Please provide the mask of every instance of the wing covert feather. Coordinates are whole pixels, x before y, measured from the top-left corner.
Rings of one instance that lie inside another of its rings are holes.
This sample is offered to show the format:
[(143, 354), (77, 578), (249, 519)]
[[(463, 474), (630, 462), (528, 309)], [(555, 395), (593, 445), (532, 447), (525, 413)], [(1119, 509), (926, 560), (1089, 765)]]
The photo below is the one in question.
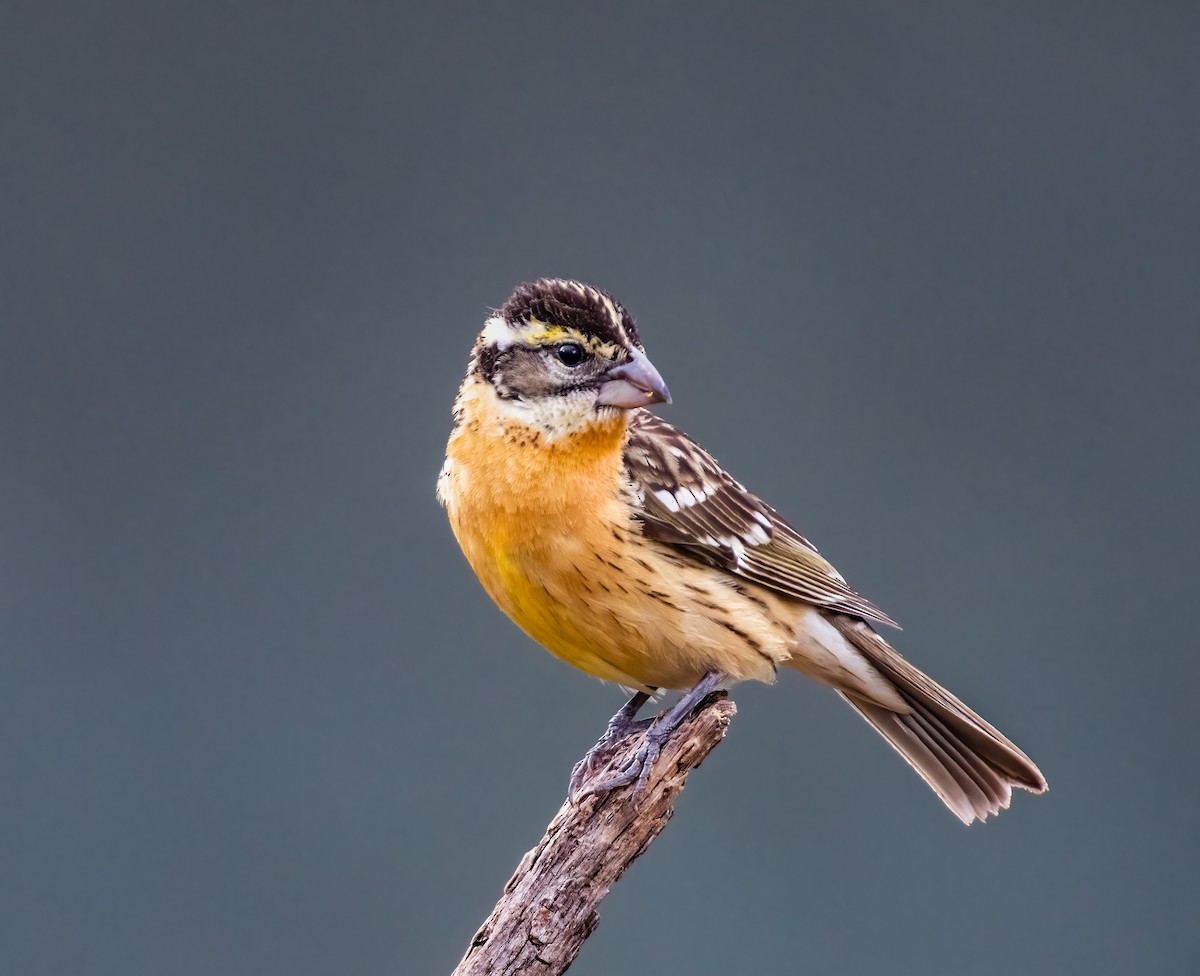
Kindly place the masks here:
[(769, 506), (725, 472), (715, 459), (679, 430), (645, 410), (637, 410), (630, 416), (630, 432), (624, 453), (625, 472), (642, 503), (640, 515), (645, 535), (677, 549), (690, 557), (795, 598), (873, 622), (897, 627), (889, 616), (849, 588), (837, 570), (812, 545)]

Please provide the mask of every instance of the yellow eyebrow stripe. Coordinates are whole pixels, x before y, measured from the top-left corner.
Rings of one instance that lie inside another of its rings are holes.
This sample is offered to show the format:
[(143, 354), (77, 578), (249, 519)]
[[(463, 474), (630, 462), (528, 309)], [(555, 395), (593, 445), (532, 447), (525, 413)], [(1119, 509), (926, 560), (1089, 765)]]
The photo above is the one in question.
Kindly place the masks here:
[(567, 341), (579, 343), (591, 353), (606, 356), (614, 355), (617, 348), (615, 344), (602, 342), (595, 337), (581, 334), (575, 330), (533, 319), (521, 333), (522, 342), (532, 346), (551, 345)]
[(566, 339), (579, 339), (573, 333), (563, 327), (542, 322), (534, 318), (522, 333), (522, 337), (527, 343), (539, 345), (548, 344)]

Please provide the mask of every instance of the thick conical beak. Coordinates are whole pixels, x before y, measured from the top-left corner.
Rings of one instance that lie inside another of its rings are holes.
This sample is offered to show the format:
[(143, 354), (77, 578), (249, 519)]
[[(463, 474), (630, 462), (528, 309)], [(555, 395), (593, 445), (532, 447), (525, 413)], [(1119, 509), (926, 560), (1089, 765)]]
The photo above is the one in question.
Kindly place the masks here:
[(661, 376), (647, 357), (637, 349), (631, 349), (628, 360), (614, 367), (607, 372), (599, 391), (597, 403), (625, 408), (641, 407), (660, 402), (670, 404), (671, 399), (668, 389)]

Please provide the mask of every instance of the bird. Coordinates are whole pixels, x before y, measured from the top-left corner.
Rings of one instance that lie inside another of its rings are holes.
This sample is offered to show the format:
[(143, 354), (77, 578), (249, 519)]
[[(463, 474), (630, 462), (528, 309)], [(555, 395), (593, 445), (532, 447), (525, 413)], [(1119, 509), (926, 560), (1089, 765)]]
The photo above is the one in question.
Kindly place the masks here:
[(1008, 808), (1014, 787), (1041, 794), (1048, 784), (1037, 766), (1005, 736), (907, 660), (879, 633), (896, 622), (862, 595), (780, 514), (737, 481), (702, 447), (649, 408), (672, 402), (667, 385), (648, 357), (633, 318), (609, 292), (573, 279), (545, 278), (523, 283), (483, 322), (453, 407), (453, 424), (436, 490), (459, 546), (487, 594), (532, 639), (580, 670), (632, 690), (634, 696), (611, 720), (601, 743), (626, 732), (644, 703), (664, 690), (684, 691), (677, 704), (650, 724), (632, 758), (594, 791), (642, 786), (664, 742), (692, 708), (710, 693), (749, 679), (772, 683), (783, 666), (831, 687), (899, 753), (961, 822), (968, 824)]

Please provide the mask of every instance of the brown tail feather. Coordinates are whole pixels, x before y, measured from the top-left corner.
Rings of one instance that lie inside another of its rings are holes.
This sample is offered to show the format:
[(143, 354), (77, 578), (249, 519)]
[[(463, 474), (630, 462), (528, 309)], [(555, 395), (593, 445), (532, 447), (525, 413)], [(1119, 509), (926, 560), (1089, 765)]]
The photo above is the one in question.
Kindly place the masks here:
[(1046, 780), (1033, 762), (1015, 745), (955, 697), (908, 662), (863, 621), (843, 615), (830, 615), (829, 620), (894, 686), (912, 712), (901, 714), (855, 695), (841, 692), (842, 696), (904, 757), (954, 814), (967, 824), (1009, 807), (1013, 785), (1039, 794), (1047, 789)]

